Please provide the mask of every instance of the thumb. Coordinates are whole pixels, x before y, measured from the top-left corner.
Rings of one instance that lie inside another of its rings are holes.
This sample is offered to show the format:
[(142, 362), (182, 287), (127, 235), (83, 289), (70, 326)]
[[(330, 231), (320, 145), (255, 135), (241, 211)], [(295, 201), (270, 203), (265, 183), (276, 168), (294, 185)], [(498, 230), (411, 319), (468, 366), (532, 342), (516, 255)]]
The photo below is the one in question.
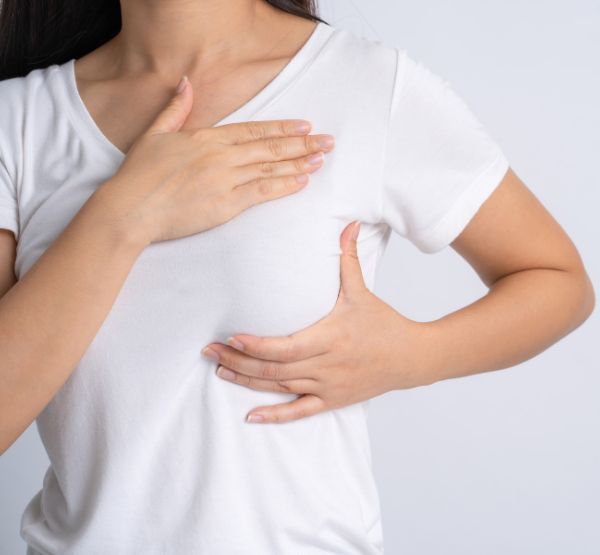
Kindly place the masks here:
[(193, 93), (187, 76), (183, 76), (167, 106), (159, 113), (147, 130), (147, 133), (154, 134), (154, 133), (175, 132), (181, 128), (191, 110), (193, 102)]
[(347, 296), (351, 296), (358, 293), (366, 288), (357, 252), (357, 244), (356, 240), (360, 230), (360, 221), (355, 221), (348, 225), (341, 234), (340, 244), (342, 251), (340, 258), (340, 262), (341, 292)]

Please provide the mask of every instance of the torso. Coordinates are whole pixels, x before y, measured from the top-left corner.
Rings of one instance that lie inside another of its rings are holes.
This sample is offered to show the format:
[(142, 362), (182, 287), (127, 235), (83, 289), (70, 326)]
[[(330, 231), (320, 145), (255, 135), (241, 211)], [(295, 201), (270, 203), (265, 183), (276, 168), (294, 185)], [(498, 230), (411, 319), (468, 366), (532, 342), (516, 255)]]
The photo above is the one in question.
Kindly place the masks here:
[[(355, 218), (362, 222), (357, 249), (367, 287), (373, 288), (377, 264), (390, 232), (380, 218), (380, 188), (383, 172), (383, 157), (396, 59), (393, 49), (363, 41), (346, 32), (323, 25), (315, 40), (266, 89), (234, 112), (235, 103), (221, 104), (219, 110), (230, 114), (224, 122), (302, 117), (312, 122), (315, 133), (333, 133), (337, 146), (306, 188), (296, 194), (251, 207), (226, 224), (188, 237), (149, 245), (135, 262), (108, 316), (73, 373), (36, 421), (51, 462), (41, 491), (29, 503), (22, 519), (22, 536), (41, 553), (171, 553), (248, 553), (380, 555), (382, 538), (377, 492), (371, 470), (365, 401), (281, 425), (249, 425), (243, 418), (254, 407), (293, 400), (295, 395), (254, 390), (226, 382), (215, 375), (216, 364), (201, 356), (202, 346), (237, 333), (281, 336), (311, 325), (334, 309), (339, 291), (339, 233)], [(98, 130), (77, 95), (70, 62), (32, 72), (28, 77), (0, 85), (11, 111), (1, 110), (0, 146), (12, 155), (5, 161), (18, 186), (20, 225), (16, 272), (20, 280), (101, 183), (117, 171), (123, 154)], [(120, 116), (128, 108), (114, 105)]]

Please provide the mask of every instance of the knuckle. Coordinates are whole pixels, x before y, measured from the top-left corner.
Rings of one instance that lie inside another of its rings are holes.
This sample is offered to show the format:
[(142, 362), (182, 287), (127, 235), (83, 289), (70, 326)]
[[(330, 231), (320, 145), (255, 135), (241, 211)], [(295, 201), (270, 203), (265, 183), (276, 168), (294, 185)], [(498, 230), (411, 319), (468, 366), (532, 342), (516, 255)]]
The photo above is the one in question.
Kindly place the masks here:
[(178, 103), (172, 102), (165, 108), (164, 113), (169, 117), (177, 117), (182, 111), (182, 106)]
[(241, 124), (237, 124), (227, 123), (215, 127), (205, 128), (205, 131), (213, 135), (218, 138), (216, 140), (224, 142), (232, 142), (236, 143), (242, 141), (244, 133), (241, 128)]
[(303, 172), (305, 168), (305, 160), (300, 158), (296, 158), (293, 163), (294, 167), (295, 170), (299, 172)]
[(215, 127), (205, 128), (206, 133), (215, 135), (214, 141), (224, 145), (239, 144), (245, 143), (253, 139), (247, 129), (247, 123), (243, 123), (231, 123), (220, 125)]
[(287, 361), (291, 361), (296, 360), (298, 353), (298, 344), (293, 340), (293, 336), (288, 335), (283, 348), (282, 357)]
[(263, 365), (261, 372), (261, 377), (267, 379), (276, 380), (280, 378), (281, 374), (281, 369), (279, 365), (272, 362), (268, 362)]
[(268, 196), (272, 193), (273, 189), (273, 184), (272, 180), (266, 179), (258, 179), (257, 182), (257, 190), (261, 196)]
[(279, 158), (283, 156), (285, 151), (285, 146), (284, 148), (283, 143), (280, 139), (272, 138), (267, 140), (267, 146), (270, 152), (274, 157)]
[(261, 162), (259, 167), (260, 169), (260, 173), (265, 175), (269, 175), (273, 174), (274, 170), (274, 165), (268, 162)]
[(280, 189), (280, 193), (286, 194), (289, 192), (295, 192), (297, 189), (297, 183), (294, 176), (285, 176), (280, 178), (281, 185), (282, 185)]
[(308, 135), (304, 135), (303, 138), (304, 144), (304, 148), (307, 153), (309, 153), (313, 151), (317, 148), (318, 144), (313, 136)]
[(287, 420), (286, 416), (285, 415), (280, 413), (281, 412), (274, 412), (272, 415), (272, 421), (278, 423), (286, 422)]
[(202, 142), (206, 141), (209, 133), (206, 129), (202, 128), (198, 128), (191, 131), (190, 130), (190, 135), (193, 139), (197, 141)]
[[(221, 168), (230, 168), (230, 157), (228, 157), (227, 152), (224, 145), (213, 145), (206, 153), (210, 154), (210, 167), (212, 168), (216, 167)], [(201, 160), (206, 166), (207, 162), (202, 155)]]
[(280, 187), (279, 188), (279, 194), (286, 194), (289, 192), (293, 192), (294, 190), (293, 184), (295, 180), (294, 176), (287, 175), (279, 178)]
[(251, 139), (256, 140), (261, 139), (265, 137), (266, 133), (264, 126), (256, 122), (246, 122), (246, 128), (248, 135)]
[(254, 347), (256, 354), (259, 358), (268, 358), (268, 343), (266, 337), (256, 337), (256, 342)]
[(280, 391), (287, 392), (293, 392), (293, 388), (290, 384), (283, 380), (279, 380), (276, 382), (276, 386)]
[(293, 124), (288, 122), (283, 121), (279, 120), (277, 126), (277, 130), (279, 134), (283, 135), (287, 135), (294, 132), (294, 128)]

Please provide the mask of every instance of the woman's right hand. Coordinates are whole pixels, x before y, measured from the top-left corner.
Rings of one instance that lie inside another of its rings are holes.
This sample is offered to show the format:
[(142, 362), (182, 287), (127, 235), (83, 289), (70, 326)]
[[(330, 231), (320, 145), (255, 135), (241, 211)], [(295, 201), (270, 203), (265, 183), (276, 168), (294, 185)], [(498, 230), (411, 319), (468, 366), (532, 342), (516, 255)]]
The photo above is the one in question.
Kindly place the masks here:
[[(133, 144), (117, 172), (97, 190), (103, 197), (104, 206), (110, 205), (110, 214), (145, 244), (178, 238), (201, 232), (226, 222), (250, 206), (297, 192), (305, 186), (311, 173), (322, 166), (324, 153), (333, 149), (333, 137), (329, 135), (309, 135), (310, 124), (302, 120), (255, 121), (229, 124), (216, 127), (181, 130), (191, 110), (193, 99), (192, 87), (185, 79), (183, 91), (176, 94), (148, 128)], [(297, 127), (298, 123), (309, 124), (304, 130)]]

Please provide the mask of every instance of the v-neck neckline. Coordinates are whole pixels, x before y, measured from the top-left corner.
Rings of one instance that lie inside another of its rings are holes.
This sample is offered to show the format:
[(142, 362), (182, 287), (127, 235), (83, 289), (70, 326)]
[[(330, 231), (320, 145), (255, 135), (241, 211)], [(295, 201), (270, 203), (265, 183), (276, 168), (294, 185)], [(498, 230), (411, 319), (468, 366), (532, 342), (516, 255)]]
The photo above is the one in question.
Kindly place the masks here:
[[(288, 62), (268, 83), (246, 102), (211, 126), (215, 127), (235, 121), (246, 121), (257, 115), (281, 95), (288, 85), (295, 81), (311, 63), (334, 32), (336, 28), (323, 22), (318, 21), (310, 36)], [(124, 161), (126, 154), (111, 141), (100, 128), (92, 116), (79, 93), (75, 71), (75, 57), (65, 63), (56, 66), (64, 78), (70, 102), (68, 106), (70, 115), (73, 123), (79, 132), (87, 138), (95, 142), (100, 149), (113, 161), (117, 163)]]

